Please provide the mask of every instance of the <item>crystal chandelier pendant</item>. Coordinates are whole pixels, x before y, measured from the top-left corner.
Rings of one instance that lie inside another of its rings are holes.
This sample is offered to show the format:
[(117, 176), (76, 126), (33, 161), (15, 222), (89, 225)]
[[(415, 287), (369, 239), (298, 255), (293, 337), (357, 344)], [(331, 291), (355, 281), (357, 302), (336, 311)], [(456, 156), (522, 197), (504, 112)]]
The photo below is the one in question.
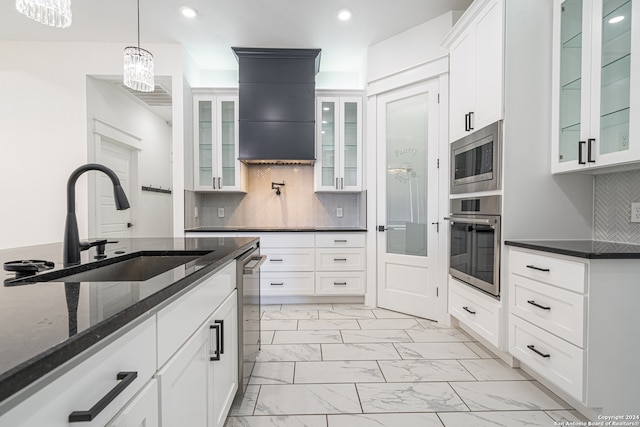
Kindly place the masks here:
[(142, 92), (153, 92), (155, 87), (154, 82), (154, 66), (153, 55), (148, 51), (138, 47), (134, 47), (130, 46), (125, 48), (124, 53), (124, 84), (131, 89)]
[(32, 19), (43, 24), (60, 28), (66, 28), (70, 26), (72, 21), (71, 0), (16, 0), (16, 8), (19, 12)]

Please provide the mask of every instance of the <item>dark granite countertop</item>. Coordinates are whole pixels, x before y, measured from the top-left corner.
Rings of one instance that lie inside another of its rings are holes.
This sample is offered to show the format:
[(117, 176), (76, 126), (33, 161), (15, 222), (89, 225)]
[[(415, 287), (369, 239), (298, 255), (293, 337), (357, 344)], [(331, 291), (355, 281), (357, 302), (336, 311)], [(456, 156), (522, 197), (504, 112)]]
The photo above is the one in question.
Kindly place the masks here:
[(185, 229), (185, 232), (254, 232), (258, 233), (265, 232), (366, 232), (367, 228), (357, 227), (343, 227), (325, 226), (303, 227), (271, 227), (249, 226), (230, 226), (226, 227), (198, 227), (189, 229)]
[[(131, 257), (132, 253), (143, 252), (156, 255), (185, 252), (198, 256), (193, 260), (144, 281), (84, 282), (66, 283), (58, 281), (30, 283), (17, 286), (0, 286), (0, 402), (37, 380), (95, 344), (138, 319), (157, 311), (175, 297), (193, 287), (197, 281), (248, 250), (258, 241), (254, 238), (153, 238), (113, 239), (119, 242), (107, 244), (105, 260), (95, 261), (95, 247), (83, 252), (79, 270), (88, 270), (121, 257)], [(46, 260), (55, 262), (55, 268), (39, 275), (62, 271), (62, 243), (0, 251), (0, 262), (28, 259)], [(15, 274), (1, 270), (5, 281), (13, 279)]]
[(506, 245), (552, 253), (590, 259), (640, 259), (640, 245), (625, 243), (590, 240), (509, 240), (504, 242)]

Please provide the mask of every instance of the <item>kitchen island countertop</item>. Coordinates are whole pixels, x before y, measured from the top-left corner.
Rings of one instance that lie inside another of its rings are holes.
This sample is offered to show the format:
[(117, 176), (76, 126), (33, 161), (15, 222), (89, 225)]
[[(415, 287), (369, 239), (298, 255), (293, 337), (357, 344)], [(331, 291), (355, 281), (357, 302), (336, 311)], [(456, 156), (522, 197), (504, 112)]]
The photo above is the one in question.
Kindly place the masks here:
[(590, 240), (506, 240), (505, 245), (576, 257), (591, 259), (640, 259), (640, 245), (627, 243)]
[[(256, 238), (229, 238), (221, 239), (195, 238), (113, 238), (118, 242), (107, 244), (105, 260), (95, 261), (96, 247), (83, 252), (80, 266), (81, 270), (89, 270), (120, 257), (142, 252), (152, 255), (187, 252), (197, 256), (194, 260), (143, 281), (83, 282), (65, 283), (61, 281), (36, 282), (7, 287), (15, 273), (2, 271), (5, 285), (0, 287), (0, 402), (40, 379), (91, 347), (105, 342), (154, 313), (197, 285), (199, 281), (242, 254), (258, 242)], [(5, 262), (25, 259), (53, 261), (55, 268), (41, 274), (62, 270), (62, 242), (0, 251), (0, 262)]]

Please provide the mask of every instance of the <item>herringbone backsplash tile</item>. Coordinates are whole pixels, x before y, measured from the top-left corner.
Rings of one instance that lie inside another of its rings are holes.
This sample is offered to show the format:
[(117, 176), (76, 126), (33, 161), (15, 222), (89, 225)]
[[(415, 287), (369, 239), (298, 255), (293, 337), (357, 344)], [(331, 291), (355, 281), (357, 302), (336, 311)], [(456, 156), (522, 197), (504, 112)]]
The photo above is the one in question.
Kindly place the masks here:
[(632, 202), (640, 202), (640, 171), (629, 171), (609, 174), (597, 175), (595, 179), (594, 212), (594, 239), (599, 240), (624, 242), (640, 244), (640, 223), (630, 223)]

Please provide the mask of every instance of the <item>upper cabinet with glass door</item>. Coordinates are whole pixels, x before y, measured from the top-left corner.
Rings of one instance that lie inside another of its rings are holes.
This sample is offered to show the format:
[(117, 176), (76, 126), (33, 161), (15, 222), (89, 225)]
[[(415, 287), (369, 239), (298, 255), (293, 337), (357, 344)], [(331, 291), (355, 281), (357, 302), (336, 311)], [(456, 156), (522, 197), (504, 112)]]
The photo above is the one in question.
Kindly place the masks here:
[(554, 0), (554, 77), (553, 81), (554, 99), (552, 113), (552, 173), (573, 171), (606, 172), (619, 168), (640, 167), (640, 50), (640, 4), (633, 5), (633, 0)]
[(317, 97), (316, 118), (317, 137), (316, 135), (317, 158), (315, 166), (315, 188), (317, 192), (346, 191), (357, 192), (362, 190), (362, 99), (358, 97)]
[(246, 168), (238, 159), (238, 96), (199, 94), (194, 96), (194, 182), (196, 191), (215, 191), (246, 192)]

